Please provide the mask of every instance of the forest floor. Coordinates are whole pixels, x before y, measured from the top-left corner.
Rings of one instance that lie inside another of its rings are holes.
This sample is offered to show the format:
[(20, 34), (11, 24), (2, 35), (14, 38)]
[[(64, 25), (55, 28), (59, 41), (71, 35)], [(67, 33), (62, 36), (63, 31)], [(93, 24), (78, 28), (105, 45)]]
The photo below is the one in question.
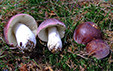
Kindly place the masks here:
[[(50, 0), (0, 0), (0, 71), (113, 71), (113, 4), (112, 0), (106, 1), (108, 0), (54, 0), (56, 1)], [(3, 31), (5, 25), (11, 17), (17, 14), (21, 14), (20, 13), (28, 14), (34, 17), (39, 26), (41, 22), (48, 18), (57, 18), (63, 22), (65, 23), (66, 27), (65, 35), (63, 39), (62, 38), (63, 47), (61, 52), (59, 52), (56, 54), (51, 53), (48, 49), (45, 42), (41, 41), (37, 36), (37, 45), (34, 51), (30, 53), (26, 53), (24, 54), (18, 49), (14, 49), (14, 47), (9, 46), (5, 41)], [(106, 58), (102, 59), (99, 60), (91, 56), (83, 55), (86, 53), (85, 46), (86, 45), (78, 44), (73, 40), (73, 34), (78, 24), (85, 22), (86, 22), (89, 21), (93, 22), (100, 27), (101, 30), (103, 34), (103, 40), (109, 44), (110, 50), (111, 52)]]

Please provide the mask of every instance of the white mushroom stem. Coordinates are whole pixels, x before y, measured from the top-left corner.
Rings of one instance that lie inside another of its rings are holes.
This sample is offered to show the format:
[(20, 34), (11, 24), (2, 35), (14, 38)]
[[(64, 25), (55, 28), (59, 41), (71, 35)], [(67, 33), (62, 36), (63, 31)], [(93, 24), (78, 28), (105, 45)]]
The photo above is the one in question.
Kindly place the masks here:
[(34, 47), (35, 48), (36, 43), (36, 39), (35, 36), (31, 30), (25, 25), (21, 23), (18, 23), (14, 25), (13, 30), (15, 36), (17, 41), (18, 46), (23, 50), (31, 51)]
[(58, 32), (56, 27), (49, 27), (48, 30), (48, 44), (47, 42), (48, 49), (54, 53), (55, 53), (62, 50), (62, 42), (60, 37), (59, 32)]

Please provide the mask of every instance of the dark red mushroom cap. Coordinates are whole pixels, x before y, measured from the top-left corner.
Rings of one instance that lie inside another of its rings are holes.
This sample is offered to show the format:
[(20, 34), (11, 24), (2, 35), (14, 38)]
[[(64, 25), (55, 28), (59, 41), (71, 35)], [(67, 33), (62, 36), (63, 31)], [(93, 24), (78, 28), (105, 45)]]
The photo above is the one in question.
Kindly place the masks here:
[(92, 40), (94, 39), (98, 39), (101, 38), (101, 32), (97, 26), (96, 27), (95, 23), (91, 22), (85, 22), (81, 24), (77, 26), (77, 27), (74, 32), (74, 36), (73, 37), (75, 41), (79, 44), (86, 44)]
[(49, 18), (51, 19), (47, 19), (42, 22), (39, 26), (37, 32), (38, 37), (43, 41), (47, 42), (48, 40), (48, 33), (47, 28), (54, 26), (56, 27), (60, 35), (60, 38), (63, 38), (65, 33), (66, 26), (65, 25), (62, 21), (59, 20), (54, 18)]
[[(37, 33), (37, 27), (38, 29), (37, 24), (37, 23), (33, 17), (27, 14), (18, 14), (16, 15), (15, 15), (9, 19), (9, 20), (6, 24), (4, 28), (4, 34), (6, 43), (10, 44), (11, 45), (15, 45), (13, 46), (17, 45), (16, 37), (15, 36), (13, 32), (13, 26), (18, 23), (22, 23), (28, 27), (29, 27), (29, 28), (35, 35), (36, 37)], [(21, 35), (22, 35), (22, 34), (21, 33)]]
[(87, 44), (86, 49), (87, 52), (89, 56), (92, 56), (98, 58), (96, 59), (101, 59), (105, 57), (109, 54), (110, 48), (106, 42), (100, 39), (96, 39), (94, 40), (93, 40)]

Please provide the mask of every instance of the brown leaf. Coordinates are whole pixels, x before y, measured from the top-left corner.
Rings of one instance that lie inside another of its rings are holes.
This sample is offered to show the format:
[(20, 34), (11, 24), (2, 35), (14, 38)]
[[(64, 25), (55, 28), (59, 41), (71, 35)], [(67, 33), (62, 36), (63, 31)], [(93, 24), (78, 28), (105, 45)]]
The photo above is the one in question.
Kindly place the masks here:
[(21, 67), (18, 69), (21, 71), (27, 71), (27, 65), (22, 63), (21, 62)]

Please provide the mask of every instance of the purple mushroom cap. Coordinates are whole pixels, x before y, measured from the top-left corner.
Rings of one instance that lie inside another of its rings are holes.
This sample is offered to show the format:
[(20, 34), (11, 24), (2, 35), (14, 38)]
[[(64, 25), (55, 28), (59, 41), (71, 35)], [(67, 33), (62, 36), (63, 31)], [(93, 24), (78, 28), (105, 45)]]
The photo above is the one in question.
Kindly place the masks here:
[(96, 27), (95, 23), (91, 22), (85, 22), (83, 23), (78, 25), (74, 32), (74, 36), (73, 37), (75, 41), (79, 44), (86, 44), (92, 40), (94, 39), (98, 39), (101, 38), (101, 32), (97, 26)]
[(87, 44), (86, 49), (87, 53), (91, 56), (98, 58), (96, 59), (101, 59), (106, 57), (110, 52), (110, 48), (108, 44), (104, 41), (100, 39), (96, 39), (94, 40), (93, 40)]

